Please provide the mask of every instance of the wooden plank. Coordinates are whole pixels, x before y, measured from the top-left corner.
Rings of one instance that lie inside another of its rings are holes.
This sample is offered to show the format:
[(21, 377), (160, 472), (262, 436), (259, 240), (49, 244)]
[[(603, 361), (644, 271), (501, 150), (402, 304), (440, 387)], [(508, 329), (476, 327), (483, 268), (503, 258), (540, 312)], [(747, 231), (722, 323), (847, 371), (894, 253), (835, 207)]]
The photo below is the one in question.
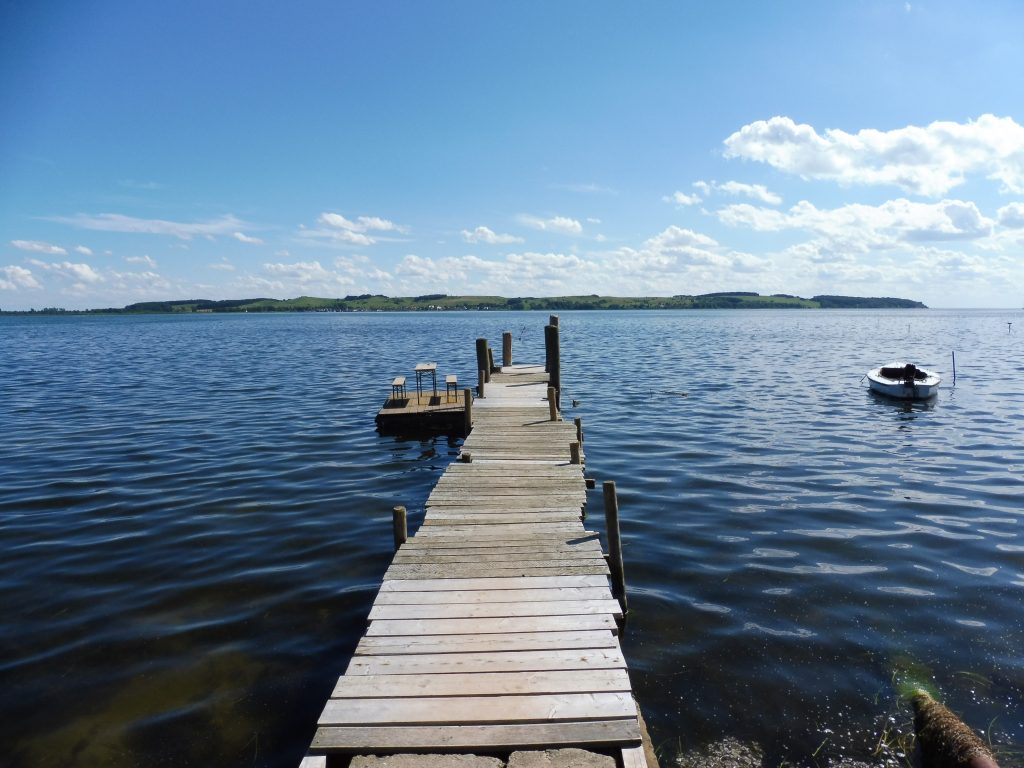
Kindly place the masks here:
[(384, 581), (379, 591), (414, 591), (490, 590), (535, 588), (540, 589), (580, 587), (607, 587), (609, 583), (607, 577), (590, 575), (569, 575), (558, 577), (521, 577), (513, 578), (493, 577), (466, 579), (408, 580), (397, 579)]
[(475, 515), (471, 514), (445, 513), (426, 514), (422, 525), (427, 526), (448, 525), (484, 525), (489, 526), (497, 524), (520, 524), (569, 522), (580, 519), (580, 512), (569, 512), (527, 511), (520, 514)]
[(581, 531), (577, 528), (564, 533), (548, 534), (528, 532), (524, 535), (496, 535), (484, 529), (473, 531), (471, 536), (450, 537), (443, 531), (420, 531), (403, 545), (401, 549), (455, 547), (478, 547), (573, 546), (589, 542), (599, 544), (600, 538), (596, 532)]
[(419, 605), (437, 603), (453, 604), (464, 603), (472, 604), (541, 601), (546, 602), (611, 599), (611, 590), (607, 587), (582, 588), (528, 589), (493, 590), (457, 590), (441, 592), (433, 591), (398, 592), (379, 592), (373, 605), (400, 605), (404, 604)]
[(599, 747), (639, 742), (640, 730), (636, 718), (603, 721), (521, 724), (514, 725), (366, 727), (322, 727), (317, 729), (310, 747), (314, 750), (356, 753), (362, 751), (384, 753), (405, 751), (428, 752), (442, 752), (450, 750), (506, 751), (561, 746)]
[(502, 633), (593, 630), (607, 630), (618, 632), (614, 618), (607, 614), (585, 615), (570, 616), (514, 617), (471, 619), (386, 620), (379, 620), (371, 623), (367, 631), (367, 636), (396, 635), (494, 634)]
[(621, 752), (623, 768), (648, 768), (643, 746), (632, 746), (622, 748)]
[(565, 616), (587, 614), (610, 614), (617, 617), (621, 616), (620, 603), (614, 599), (602, 600), (574, 600), (480, 603), (376, 605), (370, 611), (369, 620), (410, 619), (478, 618), (560, 615)]
[(329, 699), (318, 721), (319, 726), (344, 725), (432, 724), (445, 725), (508, 724), (514, 723), (601, 720), (632, 717), (636, 715), (635, 704), (629, 692), (595, 692), (506, 696), (466, 696), (450, 697)]
[(391, 655), (378, 656), (360, 655), (352, 658), (346, 671), (345, 676), (370, 675), (435, 674), (485, 672), (518, 672), (556, 670), (575, 670), (625, 668), (625, 662), (619, 648), (577, 650), (507, 651), (462, 653)]
[(476, 578), (490, 576), (520, 577), (535, 576), (584, 575), (610, 575), (610, 570), (606, 564), (568, 565), (553, 567), (546, 566), (497, 568), (487, 564), (479, 565), (460, 564), (440, 565), (399, 565), (390, 566), (385, 574), (385, 578), (400, 579)]
[(394, 655), (504, 651), (577, 649), (618, 648), (618, 639), (608, 630), (587, 631), (537, 632), (510, 633), (486, 635), (398, 636), (362, 637), (354, 653), (360, 655)]
[(525, 556), (534, 559), (542, 557), (560, 561), (569, 560), (593, 560), (603, 558), (603, 554), (597, 549), (582, 549), (577, 551), (564, 549), (511, 551), (489, 549), (465, 550), (451, 549), (431, 550), (427, 549), (413, 552), (401, 552), (396, 555), (393, 562), (398, 563), (460, 563), (475, 562), (510, 563), (520, 562)]
[(336, 699), (372, 698), (512, 695), (630, 691), (630, 682), (626, 669), (598, 669), (584, 672), (577, 670), (558, 670), (538, 672), (514, 672), (388, 675), (344, 676), (339, 679), (331, 696)]
[(327, 768), (327, 758), (323, 756), (306, 755), (299, 764), (299, 768)]
[(578, 544), (568, 545), (555, 542), (541, 542), (531, 546), (503, 546), (499, 547), (473, 546), (457, 546), (457, 542), (443, 542), (437, 546), (422, 546), (412, 547), (405, 545), (396, 553), (396, 558), (453, 557), (468, 555), (485, 558), (505, 559), (519, 555), (534, 553), (556, 553), (562, 556), (579, 555), (600, 556), (602, 552), (599, 544), (595, 541), (585, 541)]

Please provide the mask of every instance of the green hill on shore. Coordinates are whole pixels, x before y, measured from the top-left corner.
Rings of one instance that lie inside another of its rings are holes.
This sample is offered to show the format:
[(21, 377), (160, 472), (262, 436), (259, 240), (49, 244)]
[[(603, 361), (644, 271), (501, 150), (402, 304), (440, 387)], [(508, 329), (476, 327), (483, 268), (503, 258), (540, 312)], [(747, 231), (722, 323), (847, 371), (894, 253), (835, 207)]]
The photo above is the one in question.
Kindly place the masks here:
[(435, 294), (413, 297), (391, 297), (367, 294), (333, 298), (300, 297), (285, 300), (264, 298), (221, 300), (195, 299), (135, 303), (122, 308), (109, 308), (71, 311), (53, 307), (25, 312), (6, 312), (2, 314), (125, 314), (150, 313), (303, 312), (442, 311), (520, 311), (691, 309), (760, 309), (907, 308), (927, 308), (923, 303), (906, 299), (883, 297), (854, 297), (822, 295), (808, 299), (786, 294), (762, 295), (751, 292), (720, 292), (698, 295), (678, 295), (670, 297), (618, 297), (591, 295), (548, 297), (454, 296)]

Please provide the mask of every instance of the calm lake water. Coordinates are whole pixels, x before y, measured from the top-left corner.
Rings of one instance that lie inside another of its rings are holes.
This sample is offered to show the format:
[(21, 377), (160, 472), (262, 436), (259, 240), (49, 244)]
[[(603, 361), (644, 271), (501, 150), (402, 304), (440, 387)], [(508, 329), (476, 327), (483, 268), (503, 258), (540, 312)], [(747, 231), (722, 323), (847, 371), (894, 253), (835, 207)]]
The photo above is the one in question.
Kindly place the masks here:
[[(565, 415), (584, 419), (588, 476), (618, 484), (631, 612), (622, 640), (637, 693), (665, 767), (680, 752), (730, 735), (762, 745), (770, 764), (823, 765), (841, 756), (868, 757), (886, 727), (906, 729), (910, 714), (897, 703), (893, 674), (908, 667), (940, 690), (947, 703), (1006, 750), (1003, 766), (1015, 763), (1024, 729), (1024, 313), (1008, 311), (790, 311), (561, 313)], [(475, 382), (474, 339), (513, 331), (517, 362), (543, 362), (543, 314), (439, 313), (0, 318), (0, 764), (15, 766), (295, 766), (305, 750), (321, 707), (354, 648), (391, 553), (390, 508), (404, 503), (415, 528), (430, 489), (458, 449), (458, 440), (380, 437), (372, 420), (394, 376), (429, 358), (468, 384)], [(861, 380), (866, 369), (902, 357), (942, 372), (944, 388), (932, 403), (906, 404), (874, 397)], [(590, 497), (590, 521), (600, 529), (600, 489)]]

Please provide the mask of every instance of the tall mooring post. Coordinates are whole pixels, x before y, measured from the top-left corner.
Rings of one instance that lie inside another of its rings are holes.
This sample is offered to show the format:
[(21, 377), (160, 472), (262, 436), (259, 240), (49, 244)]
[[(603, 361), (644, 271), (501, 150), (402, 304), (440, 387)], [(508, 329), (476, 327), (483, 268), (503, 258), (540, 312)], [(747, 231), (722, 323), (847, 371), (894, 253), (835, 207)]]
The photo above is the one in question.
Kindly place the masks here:
[(483, 383), (490, 382), (489, 348), (487, 338), (477, 338), (476, 343), (477, 370), (486, 372)]
[(503, 367), (512, 366), (512, 333), (507, 331), (503, 333), (502, 342), (502, 363)]
[(615, 481), (604, 481), (603, 486), (603, 494), (609, 550), (608, 555), (608, 563), (611, 573), (613, 595), (619, 600), (624, 616), (628, 611), (628, 607), (625, 587), (624, 572), (619, 521), (619, 513)]
[[(557, 324), (553, 325), (549, 325), (545, 327), (545, 348), (546, 370), (549, 375), (549, 384), (556, 389), (556, 397), (560, 399), (561, 388), (560, 373), (560, 355), (559, 328)], [(552, 316), (552, 320), (557, 321), (557, 316)], [(560, 406), (560, 401), (555, 403)]]
[(473, 396), (471, 388), (463, 388), (464, 408), (464, 433), (468, 436), (472, 428), (473, 422), (472, 408), (473, 402)]

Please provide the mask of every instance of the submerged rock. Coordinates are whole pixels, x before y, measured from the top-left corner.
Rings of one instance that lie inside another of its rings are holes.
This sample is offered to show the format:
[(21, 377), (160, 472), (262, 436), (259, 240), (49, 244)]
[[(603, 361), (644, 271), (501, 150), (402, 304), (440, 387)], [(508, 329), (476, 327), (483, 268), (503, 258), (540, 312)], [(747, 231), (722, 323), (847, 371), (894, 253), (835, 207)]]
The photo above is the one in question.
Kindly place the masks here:
[(729, 737), (719, 742), (708, 744), (699, 749), (679, 755), (676, 761), (679, 768), (761, 768), (764, 756), (761, 747), (756, 744), (745, 744), (733, 738)]
[(966, 725), (946, 707), (934, 699), (925, 690), (917, 690), (911, 698), (915, 713), (915, 729), (926, 768), (999, 768), (988, 747), (971, 728)]

